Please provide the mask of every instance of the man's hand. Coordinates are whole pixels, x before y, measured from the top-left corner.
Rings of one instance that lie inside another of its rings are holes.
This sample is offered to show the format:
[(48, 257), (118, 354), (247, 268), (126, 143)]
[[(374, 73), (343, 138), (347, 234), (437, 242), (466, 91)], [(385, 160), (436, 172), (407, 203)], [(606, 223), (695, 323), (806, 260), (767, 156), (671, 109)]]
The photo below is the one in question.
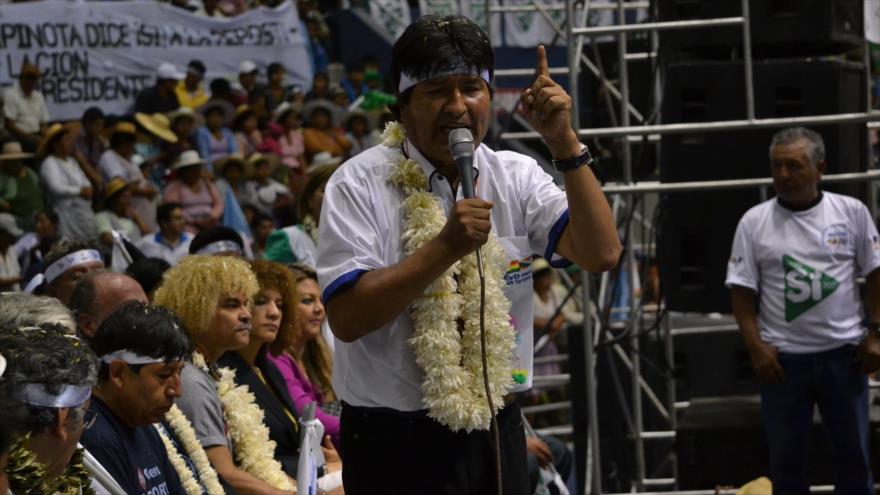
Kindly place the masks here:
[(546, 466), (551, 464), (555, 461), (548, 445), (538, 437), (530, 436), (526, 436), (526, 443), (527, 451), (536, 456), (538, 463), (542, 466)]
[(868, 374), (873, 373), (880, 370), (880, 332), (873, 330), (869, 330), (867, 334), (860, 344), (858, 350), (858, 358), (861, 365), (861, 369), (863, 373)]
[(760, 342), (749, 348), (750, 355), (752, 364), (755, 371), (761, 381), (768, 384), (777, 384), (784, 381), (784, 372), (778, 360), (778, 352), (776, 348), (763, 342)]
[(92, 198), (93, 192), (92, 188), (88, 186), (83, 186), (85, 187), (82, 187), (79, 195), (84, 199), (90, 200)]
[(551, 320), (549, 327), (548, 332), (550, 336), (554, 336), (562, 329), (566, 322), (565, 316), (560, 313), (556, 317)]
[(550, 78), (546, 51), (543, 45), (539, 45), (537, 49), (536, 76), (535, 81), (523, 91), (521, 98), (524, 113), (532, 127), (541, 135), (555, 158), (560, 159), (565, 159), (578, 155), (580, 151), (580, 145), (577, 134), (571, 125), (572, 107), (572, 102), (571, 98), (564, 89)]
[(436, 238), (458, 259), (462, 258), (487, 242), (491, 227), (490, 215), (493, 203), (476, 198), (461, 200), (455, 203), (445, 226)]

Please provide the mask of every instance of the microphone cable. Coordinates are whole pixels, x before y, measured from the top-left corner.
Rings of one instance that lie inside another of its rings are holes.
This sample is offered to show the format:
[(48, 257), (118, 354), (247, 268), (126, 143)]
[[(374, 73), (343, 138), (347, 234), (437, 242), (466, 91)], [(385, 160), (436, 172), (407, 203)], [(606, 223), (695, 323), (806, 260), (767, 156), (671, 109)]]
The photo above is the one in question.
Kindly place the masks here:
[(485, 325), (485, 298), (486, 290), (485, 277), (481, 249), (477, 246), (475, 253), (480, 284), (480, 327), (481, 353), (484, 385), (491, 418), (492, 439), (496, 480), (496, 491), (497, 495), (503, 495), (501, 463), (500, 440), (500, 436), (496, 413), (489, 383), (487, 351)]

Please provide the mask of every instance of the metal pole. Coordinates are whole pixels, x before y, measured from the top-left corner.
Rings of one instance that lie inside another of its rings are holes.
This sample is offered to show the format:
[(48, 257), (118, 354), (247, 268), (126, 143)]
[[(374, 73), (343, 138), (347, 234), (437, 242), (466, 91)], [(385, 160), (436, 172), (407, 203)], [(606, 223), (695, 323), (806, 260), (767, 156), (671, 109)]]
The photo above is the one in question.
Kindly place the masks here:
[(714, 27), (740, 25), (743, 21), (743, 17), (728, 17), (726, 18), (721, 18), (694, 20), (662, 22), (646, 23), (627, 25), (623, 23), (611, 26), (593, 27), (587, 27), (575, 29), (574, 34), (581, 36), (599, 36), (624, 32), (633, 32), (657, 30), (686, 29), (696, 29)]
[[(752, 179), (741, 179), (710, 181), (698, 181), (675, 183), (643, 182), (638, 184), (608, 185), (603, 187), (603, 192), (611, 195), (626, 194), (637, 194), (649, 192), (667, 192), (701, 191), (744, 188), (763, 187), (772, 185), (772, 178), (754, 178)], [(827, 175), (822, 177), (823, 183), (873, 181), (880, 180), (880, 170), (876, 169), (866, 172)]]
[[(702, 132), (714, 132), (726, 130), (773, 128), (797, 125), (822, 125), (877, 121), (880, 120), (880, 111), (776, 118), (755, 119), (751, 121), (746, 119), (690, 123), (675, 123), (671, 124), (613, 127), (593, 129), (578, 129), (578, 134), (583, 137), (610, 137), (658, 134), (668, 134)], [(536, 139), (541, 136), (535, 132), (509, 132), (502, 134), (501, 139)]]
[[(870, 45), (866, 38), (863, 43), (863, 55), (865, 75), (865, 82), (866, 112), (872, 112), (871, 99), (871, 68)], [(871, 213), (871, 217), (876, 221), (877, 217), (877, 189), (873, 183), (867, 183), (867, 199), (868, 207)], [(871, 140), (871, 134), (872, 130), (866, 127), (866, 170), (873, 169), (873, 148)]]
[[(677, 411), (675, 407), (676, 401), (676, 385), (674, 369), (674, 340), (672, 332), (670, 315), (668, 313), (664, 315), (662, 323), (664, 331), (664, 336), (666, 360), (669, 367), (667, 379), (667, 405), (669, 412), (669, 422), (671, 431), (677, 432)], [(676, 450), (672, 449), (670, 456), (672, 476), (676, 481), (673, 489), (678, 489), (678, 462)]]
[[(634, 428), (631, 434), (634, 445), (636, 472), (635, 488), (641, 491), (645, 473), (644, 447), (642, 433), (643, 428), (642, 419), (640, 357), (638, 332), (633, 329), (630, 336), (632, 365), (631, 372), (631, 390), (633, 405)], [(619, 87), (621, 95), (621, 125), (628, 128), (630, 122), (628, 109), (629, 101), (628, 69), (626, 59), (627, 45), (624, 0), (618, 0), (617, 18), (618, 24), (615, 28), (617, 33), (618, 49)], [(633, 273), (632, 269), (635, 259), (631, 246), (626, 246), (627, 253), (625, 269), (629, 282), (629, 327), (635, 326), (636, 306)], [(631, 149), (629, 140), (623, 138), (620, 142), (622, 151), (623, 165), (623, 181), (628, 184), (633, 183)], [(630, 245), (633, 241), (632, 237), (633, 229), (630, 224), (625, 235)], [(634, 205), (632, 201), (626, 206), (630, 210), (634, 209)]]
[(749, 7), (749, 0), (741, 0), (742, 10), (742, 20), (744, 59), (746, 96), (747, 112), (747, 119), (753, 122), (755, 118), (754, 101), (753, 75), (750, 30)]
[(579, 67), (578, 59), (576, 58), (579, 51), (575, 45), (576, 41), (572, 33), (574, 28), (575, 18), (575, 12), (573, 0), (566, 0), (566, 24), (565, 35), (567, 51), (567, 59), (569, 71), (568, 75), (569, 87), (569, 94), (572, 100), (571, 120), (573, 129), (580, 129), (579, 110), (579, 89), (578, 85)]
[[(587, 467), (592, 483), (584, 487), (587, 494), (601, 495), (602, 491), (602, 478), (598, 413), (596, 390), (595, 350), (594, 345), (592, 316), (590, 311), (591, 303), (591, 284), (590, 273), (582, 270), (581, 275), (582, 297), (584, 316), (583, 326), (584, 336), (587, 395), (587, 407), (589, 418), (589, 443), (592, 462), (588, 463)], [(593, 467), (590, 472), (590, 463)]]

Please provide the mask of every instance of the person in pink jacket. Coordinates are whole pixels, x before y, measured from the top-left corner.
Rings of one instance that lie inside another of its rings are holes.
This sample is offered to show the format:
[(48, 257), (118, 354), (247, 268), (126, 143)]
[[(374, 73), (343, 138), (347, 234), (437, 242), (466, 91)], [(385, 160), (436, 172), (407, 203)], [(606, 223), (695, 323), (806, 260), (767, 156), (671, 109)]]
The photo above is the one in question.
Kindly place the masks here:
[(299, 265), (292, 268), (296, 282), (297, 302), (292, 309), (295, 313), (297, 321), (297, 332), (286, 352), (276, 355), (268, 354), (269, 359), (273, 361), (287, 382), (288, 391), (298, 410), (302, 410), (309, 402), (317, 402), (319, 407), (315, 415), (325, 427), (325, 434), (329, 435), (334, 445), (338, 448), (340, 428), (338, 412), (338, 403), (331, 384), (332, 370), (332, 356), (322, 335), (321, 328), (326, 316), (320, 297), (320, 293), (315, 272), (310, 268)]

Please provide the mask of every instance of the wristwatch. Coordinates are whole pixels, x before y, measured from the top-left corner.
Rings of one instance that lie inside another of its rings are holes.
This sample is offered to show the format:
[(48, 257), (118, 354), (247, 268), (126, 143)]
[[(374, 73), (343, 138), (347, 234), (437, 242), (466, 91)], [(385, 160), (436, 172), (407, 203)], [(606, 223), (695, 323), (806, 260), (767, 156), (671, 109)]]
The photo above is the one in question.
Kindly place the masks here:
[(577, 155), (573, 157), (561, 160), (552, 159), (552, 163), (556, 171), (562, 173), (577, 169), (582, 166), (592, 164), (593, 158), (587, 146), (582, 144), (581, 152)]

